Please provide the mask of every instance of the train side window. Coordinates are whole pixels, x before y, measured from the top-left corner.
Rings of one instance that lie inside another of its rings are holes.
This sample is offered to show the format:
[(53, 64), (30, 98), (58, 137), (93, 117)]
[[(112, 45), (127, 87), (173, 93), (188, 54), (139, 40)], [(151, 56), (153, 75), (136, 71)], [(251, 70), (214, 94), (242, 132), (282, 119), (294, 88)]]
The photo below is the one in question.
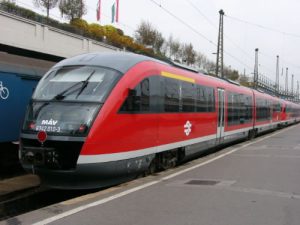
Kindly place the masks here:
[(235, 125), (247, 123), (251, 121), (252, 119), (252, 106), (253, 108), (252, 101), (252, 97), (247, 95), (236, 93), (229, 92), (228, 94), (227, 103), (228, 101), (228, 106), (227, 117), (228, 125)]
[(182, 112), (195, 112), (195, 85), (192, 83), (182, 82), (181, 85), (181, 90), (182, 108)]
[(196, 111), (199, 112), (206, 112), (207, 110), (207, 102), (205, 90), (203, 86), (197, 86), (196, 101)]
[(229, 92), (227, 96), (228, 96), (227, 99), (227, 119), (228, 125), (231, 125), (233, 122), (233, 94)]
[(197, 85), (196, 90), (196, 111), (199, 112), (214, 112), (215, 110), (215, 99), (214, 88)]
[(252, 96), (247, 96), (246, 99), (247, 99), (246, 102), (246, 114), (247, 122), (250, 122), (252, 119), (252, 111), (253, 107)]
[(233, 113), (234, 111), (233, 116), (233, 124), (238, 124), (239, 116), (239, 96), (236, 94), (234, 94), (234, 106)]
[(210, 87), (206, 87), (208, 95), (208, 99), (209, 103), (208, 106), (209, 104), (208, 111), (210, 112), (214, 112), (215, 110), (215, 100), (214, 89)]
[(263, 99), (257, 99), (256, 102), (256, 118), (258, 121), (269, 120), (271, 119), (271, 102), (269, 100)]
[(180, 97), (179, 94), (179, 81), (174, 79), (166, 78), (165, 79), (165, 84), (164, 88), (165, 92), (164, 97), (164, 111), (167, 112), (179, 112), (179, 101)]

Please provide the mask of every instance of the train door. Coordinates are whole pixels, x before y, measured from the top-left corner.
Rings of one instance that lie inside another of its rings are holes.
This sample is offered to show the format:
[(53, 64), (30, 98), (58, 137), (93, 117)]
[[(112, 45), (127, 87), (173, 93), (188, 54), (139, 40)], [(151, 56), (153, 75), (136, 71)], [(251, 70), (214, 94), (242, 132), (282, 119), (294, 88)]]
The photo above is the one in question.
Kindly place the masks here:
[(222, 141), (223, 136), (224, 138), (224, 127), (225, 121), (224, 123), (225, 115), (225, 100), (224, 89), (218, 88), (218, 116), (217, 133), (217, 143), (223, 142)]

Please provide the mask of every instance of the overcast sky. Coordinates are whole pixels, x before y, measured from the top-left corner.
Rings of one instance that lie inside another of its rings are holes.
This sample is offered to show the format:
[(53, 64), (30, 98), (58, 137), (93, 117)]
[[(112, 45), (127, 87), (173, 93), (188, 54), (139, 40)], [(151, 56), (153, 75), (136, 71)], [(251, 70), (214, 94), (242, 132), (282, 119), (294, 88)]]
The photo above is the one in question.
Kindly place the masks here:
[[(219, 15), (218, 10), (223, 9), (225, 13), (224, 22), (224, 47), (226, 52), (224, 55), (224, 61), (226, 65), (238, 70), (242, 73), (245, 68), (247, 76), (253, 73), (255, 48), (259, 48), (259, 72), (275, 81), (276, 55), (280, 55), (280, 75), (284, 67), (284, 76), (281, 77), (281, 86), (284, 86), (285, 68), (288, 67), (290, 76), (294, 74), (296, 80), (300, 80), (300, 62), (299, 58), (300, 46), (300, 0), (119, 0), (120, 4), (119, 15), (119, 24), (113, 24), (120, 28), (128, 35), (133, 36), (135, 30), (142, 20), (150, 22), (155, 27), (167, 38), (171, 35), (183, 42), (193, 44), (195, 49), (215, 61), (215, 56), (217, 39)], [(115, 0), (102, 0), (102, 10), (101, 25), (106, 25), (111, 23), (111, 6)], [(98, 0), (85, 0), (88, 6), (87, 8), (88, 12), (84, 17), (89, 23), (96, 22), (96, 7)], [(46, 13), (33, 7), (31, 0), (16, 0), (17, 4), (24, 7), (30, 8), (43, 14)], [(182, 21), (188, 24), (190, 28), (180, 22), (175, 18), (169, 15), (164, 9), (166, 9)], [(50, 13), (54, 18), (59, 19), (60, 15), (57, 10), (52, 10)], [(159, 3), (162, 7), (157, 6), (154, 2)]]

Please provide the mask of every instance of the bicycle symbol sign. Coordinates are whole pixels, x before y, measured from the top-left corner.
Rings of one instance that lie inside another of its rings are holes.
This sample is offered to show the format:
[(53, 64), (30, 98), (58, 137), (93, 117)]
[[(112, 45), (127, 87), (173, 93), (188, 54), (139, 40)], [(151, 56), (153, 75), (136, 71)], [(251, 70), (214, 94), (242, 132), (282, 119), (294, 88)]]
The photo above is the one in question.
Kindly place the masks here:
[(9, 92), (8, 88), (4, 87), (2, 81), (0, 81), (0, 98), (4, 100), (8, 98), (9, 96)]

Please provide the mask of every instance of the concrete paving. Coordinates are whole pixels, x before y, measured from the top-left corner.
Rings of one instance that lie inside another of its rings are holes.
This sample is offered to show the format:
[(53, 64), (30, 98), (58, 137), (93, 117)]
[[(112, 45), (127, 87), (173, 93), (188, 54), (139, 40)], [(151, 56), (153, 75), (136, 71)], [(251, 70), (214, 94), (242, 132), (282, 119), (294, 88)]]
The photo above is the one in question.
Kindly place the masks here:
[(63, 225), (85, 224), (118, 225), (151, 225), (155, 224), (190, 225), (254, 225), (300, 225), (300, 125), (296, 125), (256, 139), (250, 142), (244, 142), (203, 158), (196, 160), (178, 168), (161, 173), (157, 175), (144, 178), (97, 193), (75, 199), (4, 221), (0, 224), (40, 224)]

